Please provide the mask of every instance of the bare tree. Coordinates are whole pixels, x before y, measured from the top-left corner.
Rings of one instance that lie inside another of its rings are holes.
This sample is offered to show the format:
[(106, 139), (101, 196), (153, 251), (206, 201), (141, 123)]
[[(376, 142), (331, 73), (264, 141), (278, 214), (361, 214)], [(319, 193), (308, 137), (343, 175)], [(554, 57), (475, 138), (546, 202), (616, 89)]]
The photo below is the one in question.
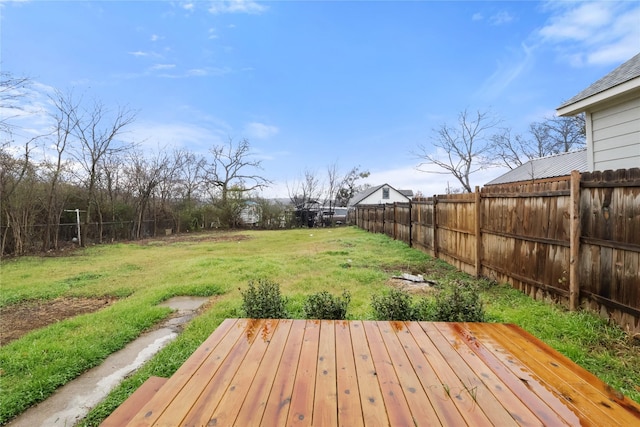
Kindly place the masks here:
[(269, 180), (253, 171), (262, 169), (260, 160), (252, 159), (251, 147), (248, 140), (243, 139), (236, 145), (230, 137), (227, 145), (216, 145), (209, 150), (214, 159), (207, 165), (206, 176), (206, 182), (215, 188), (219, 192), (223, 205), (227, 198), (229, 190), (233, 187), (242, 189), (244, 193), (264, 188), (270, 184)]
[(237, 222), (236, 214), (239, 201), (247, 194), (253, 191), (264, 188), (270, 184), (269, 180), (260, 175), (257, 171), (262, 169), (260, 160), (252, 158), (251, 148), (248, 139), (243, 139), (236, 145), (230, 137), (226, 145), (215, 145), (209, 150), (214, 159), (206, 166), (205, 177), (205, 183), (209, 185), (209, 193), (215, 198), (219, 198), (219, 206), (224, 222), (231, 226)]
[(123, 133), (125, 128), (135, 120), (136, 113), (125, 107), (120, 107), (113, 113), (100, 102), (96, 100), (90, 110), (85, 110), (76, 109), (73, 113), (72, 117), (75, 124), (74, 134), (79, 140), (79, 146), (73, 151), (73, 155), (85, 171), (85, 185), (87, 193), (85, 225), (81, 241), (85, 244), (86, 240), (87, 226), (93, 214), (92, 208), (95, 207), (100, 227), (98, 234), (101, 241), (102, 235), (102, 216), (96, 195), (96, 186), (98, 182), (100, 162), (106, 156), (131, 149), (131, 144), (118, 143), (118, 138)]
[(24, 148), (24, 153), (21, 158), (15, 159), (7, 149), (8, 143), (4, 143), (0, 148), (0, 204), (1, 210), (0, 229), (4, 229), (2, 233), (2, 254), (6, 253), (23, 254), (28, 245), (28, 229), (33, 223), (35, 212), (35, 205), (38, 198), (36, 194), (37, 182), (36, 168), (30, 157), (32, 149), (28, 142)]
[(51, 243), (53, 237), (53, 245), (57, 250), (58, 244), (57, 239), (61, 213), (64, 208), (64, 199), (60, 200), (58, 189), (58, 185), (66, 164), (65, 156), (65, 152), (72, 139), (72, 133), (75, 127), (75, 118), (78, 106), (70, 93), (65, 95), (57, 90), (50, 98), (55, 110), (50, 114), (54, 122), (54, 126), (52, 134), (53, 138), (53, 147), (55, 151), (55, 159), (45, 163), (50, 172), (48, 193), (45, 216), (45, 229), (43, 239), (43, 251), (49, 250)]
[(302, 226), (307, 226), (311, 227), (314, 225), (316, 213), (318, 208), (321, 203), (321, 199), (323, 192), (323, 185), (316, 172), (306, 168), (300, 181), (296, 181), (292, 184), (287, 183), (287, 189), (289, 198), (296, 209), (295, 213), (297, 225)]
[(289, 198), (294, 206), (301, 209), (309, 208), (310, 205), (318, 205), (321, 201), (323, 190), (323, 185), (315, 171), (306, 168), (303, 173), (303, 178), (299, 181), (295, 181), (291, 184), (287, 183), (287, 189)]
[[(452, 174), (462, 185), (465, 192), (472, 192), (470, 181), (470, 175), (489, 166), (487, 155), (490, 144), (488, 132), (497, 125), (500, 121), (487, 111), (478, 111), (472, 115), (465, 110), (458, 115), (457, 127), (452, 127), (445, 123), (435, 130), (432, 145), (418, 145), (418, 151), (413, 154), (424, 160), (418, 165), (417, 169), (424, 172), (433, 173)], [(442, 172), (420, 169), (426, 165), (434, 165), (444, 170)]]
[(142, 228), (145, 212), (155, 191), (162, 181), (169, 166), (170, 162), (168, 155), (164, 153), (160, 149), (159, 153), (154, 155), (150, 158), (145, 158), (140, 151), (133, 151), (128, 158), (127, 165), (125, 169), (128, 179), (135, 191), (135, 199), (136, 215), (132, 232), (133, 237), (138, 239), (142, 237)]
[(511, 170), (525, 163), (532, 158), (532, 152), (531, 141), (525, 139), (521, 134), (512, 134), (511, 128), (504, 128), (498, 133), (491, 136), (490, 152), (495, 164), (499, 166), (506, 166)]
[(0, 71), (0, 109), (5, 111), (0, 116), (0, 132), (10, 135), (12, 126), (10, 123), (10, 119), (15, 117), (7, 113), (12, 110), (15, 112), (22, 111), (23, 109), (19, 102), (25, 95), (25, 89), (27, 89), (31, 83), (30, 79), (26, 77), (16, 77), (11, 73), (3, 71)]
[(585, 147), (585, 118), (583, 113), (578, 115), (569, 117), (554, 117), (548, 118), (540, 125), (546, 129), (547, 143), (550, 153), (557, 154), (571, 151)]
[(347, 206), (352, 198), (359, 192), (365, 189), (364, 186), (356, 183), (360, 180), (366, 178), (370, 175), (370, 172), (366, 170), (360, 170), (360, 166), (356, 166), (351, 169), (342, 177), (336, 197), (336, 203), (340, 206)]
[(510, 128), (506, 128), (491, 137), (490, 153), (494, 163), (512, 169), (521, 165), (532, 159), (538, 158), (570, 151), (584, 147), (585, 141), (585, 131), (584, 114), (573, 117), (557, 117), (545, 119), (544, 121), (531, 123), (529, 127), (530, 140), (519, 134), (512, 135)]

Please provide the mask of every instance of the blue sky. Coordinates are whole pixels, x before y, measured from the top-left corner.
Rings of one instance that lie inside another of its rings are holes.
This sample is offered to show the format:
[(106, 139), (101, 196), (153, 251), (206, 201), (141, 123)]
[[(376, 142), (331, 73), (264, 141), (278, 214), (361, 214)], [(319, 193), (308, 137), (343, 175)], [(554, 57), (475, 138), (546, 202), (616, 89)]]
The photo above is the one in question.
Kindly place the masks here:
[[(17, 118), (16, 140), (46, 129), (46, 96), (53, 88), (99, 99), (109, 106), (126, 105), (139, 113), (126, 138), (139, 142), (150, 152), (181, 146), (204, 155), (212, 145), (247, 138), (264, 167), (263, 175), (275, 183), (262, 195), (286, 197), (288, 186), (301, 179), (305, 169), (324, 176), (327, 166), (336, 163), (343, 172), (357, 165), (372, 172), (367, 181), (373, 185), (385, 183), (428, 195), (444, 193), (446, 186), (459, 187), (453, 177), (416, 171), (419, 161), (412, 153), (420, 144), (428, 145), (436, 128), (446, 122), (453, 124), (460, 110), (491, 110), (516, 132), (525, 132), (529, 124), (554, 114), (556, 107), (640, 51), (640, 2), (426, 1), (278, 1), (261, 2), (237, 1), (0, 1), (1, 70), (29, 78), (34, 82), (29, 113)], [(491, 169), (472, 176), (472, 185), (481, 185), (503, 171)]]

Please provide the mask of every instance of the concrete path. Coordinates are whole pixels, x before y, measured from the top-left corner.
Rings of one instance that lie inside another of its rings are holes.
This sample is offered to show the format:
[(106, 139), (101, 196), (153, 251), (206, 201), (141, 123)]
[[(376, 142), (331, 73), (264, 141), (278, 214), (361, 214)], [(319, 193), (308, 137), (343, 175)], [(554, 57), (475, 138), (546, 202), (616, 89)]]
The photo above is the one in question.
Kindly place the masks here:
[(90, 370), (57, 390), (54, 394), (44, 401), (30, 408), (7, 425), (12, 427), (59, 426), (72, 427), (81, 420), (99, 403), (125, 378), (139, 368), (176, 337), (183, 326), (194, 317), (197, 309), (207, 302), (210, 298), (202, 297), (175, 297), (159, 305), (171, 307), (178, 312), (173, 317), (169, 319), (159, 328), (144, 334), (121, 350), (109, 356), (101, 365)]

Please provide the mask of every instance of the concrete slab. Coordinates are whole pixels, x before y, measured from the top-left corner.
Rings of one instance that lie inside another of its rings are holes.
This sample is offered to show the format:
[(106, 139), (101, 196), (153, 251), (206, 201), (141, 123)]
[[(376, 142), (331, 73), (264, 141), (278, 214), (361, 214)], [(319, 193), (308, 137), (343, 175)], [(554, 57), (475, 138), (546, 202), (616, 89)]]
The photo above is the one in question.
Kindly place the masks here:
[(139, 368), (165, 346), (178, 336), (180, 329), (195, 316), (197, 310), (210, 299), (206, 297), (175, 297), (160, 304), (177, 311), (177, 315), (167, 320), (159, 328), (144, 334), (129, 344), (123, 349), (111, 355), (99, 366), (88, 371), (59, 389), (51, 396), (43, 402), (30, 408), (7, 425), (13, 427), (54, 426), (73, 426), (85, 417), (87, 413), (99, 403), (125, 378)]

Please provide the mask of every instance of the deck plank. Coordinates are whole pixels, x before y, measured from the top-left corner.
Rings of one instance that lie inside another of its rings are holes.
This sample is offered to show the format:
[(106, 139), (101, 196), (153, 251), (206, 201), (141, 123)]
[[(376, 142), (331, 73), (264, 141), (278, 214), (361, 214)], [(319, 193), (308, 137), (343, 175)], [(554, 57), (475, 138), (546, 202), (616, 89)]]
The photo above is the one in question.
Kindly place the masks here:
[[(460, 376), (466, 376), (470, 386), (469, 393), (475, 393), (478, 402), (495, 424), (506, 425), (510, 424), (524, 426), (542, 426), (543, 423), (500, 379), (468, 346), (462, 334), (461, 328), (452, 326), (458, 324), (446, 323), (434, 323), (433, 327), (439, 331), (443, 338), (456, 350), (458, 357), (456, 364), (464, 364), (462, 368), (457, 371)], [(552, 425), (562, 425), (562, 421), (558, 417)]]
[(536, 338), (514, 325), (471, 323), (242, 319), (228, 319), (223, 322), (161, 388), (138, 410), (130, 408), (141, 403), (133, 398), (121, 406), (132, 418), (127, 425), (184, 426), (218, 425), (243, 427), (250, 426), (404, 426), (429, 425), (462, 426), (617, 425), (627, 427), (640, 424), (640, 405), (616, 393), (600, 380)]
[(354, 352), (349, 325), (348, 321), (340, 321), (335, 323), (335, 348), (337, 377), (336, 382), (337, 386), (338, 412), (338, 425), (346, 427), (359, 427), (364, 426), (363, 415), (359, 394), (359, 388), (354, 356)]
[(337, 384), (336, 361), (335, 330), (333, 321), (327, 320), (322, 320), (320, 324), (320, 332), (316, 378), (314, 405), (313, 410), (313, 424), (319, 426), (338, 426), (337, 413)]
[(214, 425), (218, 426), (233, 425), (235, 420), (258, 370), (278, 324), (278, 320), (265, 320), (260, 330), (241, 364), (242, 368), (238, 370), (223, 395), (219, 400), (217, 407), (209, 413), (205, 412), (201, 412), (198, 417), (194, 418), (193, 425)]
[(389, 422), (381, 390), (369, 345), (367, 339), (364, 326), (362, 321), (354, 321), (350, 323), (350, 329), (353, 346), (354, 357), (358, 379), (360, 400), (363, 413), (363, 421), (366, 427), (379, 427), (389, 426)]
[(285, 357), (285, 347), (293, 324), (292, 320), (284, 319), (279, 321), (268, 348), (262, 360), (259, 368), (242, 404), (235, 421), (235, 425), (243, 426), (247, 426), (260, 421), (266, 409), (268, 399), (275, 381), (277, 370), (275, 367), (280, 366), (282, 358)]
[[(516, 421), (486, 385), (473, 371), (461, 356), (460, 353), (467, 346), (458, 339), (454, 339), (453, 343), (449, 342), (438, 328), (436, 323), (426, 323), (421, 325), (431, 339), (434, 344), (446, 359), (447, 362), (459, 378), (462, 388), (455, 391), (455, 394), (461, 394), (468, 395), (473, 401), (484, 413), (493, 425), (505, 426), (504, 427), (517, 425)], [(534, 425), (540, 425), (539, 422)]]
[[(491, 344), (479, 340), (470, 329), (472, 324), (451, 323), (446, 326), (455, 331), (462, 340), (467, 344), (468, 350), (474, 353), (482, 361), (482, 365), (493, 372), (502, 384), (513, 393), (521, 404), (526, 406), (543, 424), (556, 426), (565, 425), (579, 425), (581, 420), (572, 412), (567, 410), (565, 406), (551, 393), (545, 388), (541, 389), (539, 393), (527, 382), (518, 377), (505, 366), (505, 362), (500, 360), (496, 354), (490, 350)], [(507, 406), (518, 405), (507, 398), (503, 400)], [(500, 383), (492, 383), (492, 390), (501, 387)], [(485, 379), (484, 373), (480, 373), (484, 381)]]
[(585, 415), (580, 412), (577, 408), (568, 406), (567, 402), (553, 386), (546, 383), (539, 378), (529, 367), (511, 354), (503, 345), (500, 341), (489, 334), (489, 326), (480, 326), (472, 323), (465, 326), (476, 338), (482, 342), (482, 346), (490, 351), (491, 355), (500, 361), (505, 369), (505, 376), (512, 378), (511, 385), (513, 390), (515, 386), (514, 381), (519, 381), (528, 389), (544, 400), (547, 405), (559, 416), (564, 420), (571, 425), (578, 425), (591, 426), (593, 425)]
[(411, 415), (408, 403), (405, 397), (399, 380), (392, 364), (391, 358), (389, 354), (382, 338), (378, 323), (371, 321), (364, 321), (363, 323), (377, 375), (390, 424), (393, 426), (407, 426), (414, 425), (414, 421)]
[(466, 424), (472, 426), (494, 426), (482, 410), (468, 393), (463, 393), (464, 389), (464, 385), (459, 378), (453, 369), (449, 366), (447, 357), (450, 350), (443, 349), (444, 353), (442, 353), (433, 342), (427, 331), (423, 328), (422, 323), (416, 322), (411, 322), (408, 327), (433, 370), (437, 375), (440, 385), (458, 409), (459, 412), (465, 420)]
[[(447, 426), (465, 426), (466, 422), (460, 413), (457, 407), (451, 398), (446, 392), (440, 380), (422, 351), (410, 330), (407, 322), (405, 322), (406, 328), (400, 333), (398, 333), (398, 337), (423, 388), (441, 423)], [(422, 336), (425, 332), (419, 329)]]
[(141, 409), (128, 425), (133, 426), (149, 426), (154, 424), (162, 414), (168, 410), (178, 411), (184, 415), (193, 403), (194, 396), (185, 395), (186, 399), (182, 401), (178, 400), (172, 407), (172, 403), (176, 401), (177, 395), (188, 383), (190, 387), (194, 384), (189, 382), (194, 378), (198, 381), (206, 381), (210, 380), (210, 375), (197, 375), (198, 370), (204, 366), (206, 371), (213, 373), (220, 366), (227, 355), (229, 349), (236, 341), (248, 323), (249, 319), (225, 319), (205, 341), (169, 379), (165, 387), (161, 388)]
[(185, 406), (189, 407), (189, 412), (185, 417), (179, 416), (177, 411), (169, 411), (165, 419), (169, 425), (179, 425), (185, 427), (198, 427), (207, 424), (201, 421), (208, 417), (217, 407), (224, 393), (241, 366), (243, 361), (259, 335), (264, 323), (263, 319), (250, 321), (242, 334), (230, 350), (224, 363), (218, 368), (213, 376), (201, 368), (201, 376), (210, 379), (204, 388), (199, 384), (183, 389), (181, 393)]
[(496, 326), (486, 327), (483, 332), (495, 339), (500, 347), (509, 353), (508, 361), (512, 366), (512, 372), (529, 373), (529, 377), (536, 381), (540, 382), (562, 400), (563, 404), (568, 407), (579, 416), (581, 425), (609, 425), (613, 426), (621, 424), (603, 413), (599, 408), (594, 407), (592, 402), (574, 389), (572, 385), (566, 383), (545, 367), (549, 360), (541, 361), (537, 358), (542, 356), (536, 349), (520, 343), (521, 338), (516, 337), (514, 342)]
[(415, 425), (417, 426), (428, 425), (433, 426), (442, 424), (429, 399), (421, 384), (416, 372), (413, 368), (397, 335), (404, 333), (406, 327), (403, 322), (397, 322), (377, 322), (384, 342), (387, 349), (406, 400)]
[(291, 405), (287, 422), (287, 425), (304, 426), (312, 426), (316, 376), (318, 357), (318, 351), (320, 332), (320, 321), (307, 321), (305, 324), (305, 332), (303, 341), (301, 346), (300, 357), (291, 399)]
[(300, 358), (300, 351), (304, 338), (306, 321), (302, 320), (294, 320), (285, 346), (289, 351), (282, 355), (280, 365), (276, 367), (277, 371), (266, 405), (265, 411), (262, 417), (266, 425), (270, 424), (274, 426), (284, 426), (290, 412), (294, 386), (297, 376), (297, 371)]
[[(640, 416), (636, 416), (628, 410), (623, 410), (616, 400), (613, 393), (607, 393), (602, 382), (594, 377), (564, 356), (551, 348), (520, 329), (520, 333), (505, 325), (499, 324), (489, 330), (490, 335), (493, 331), (502, 336), (503, 342), (512, 342), (516, 345), (507, 346), (514, 356), (528, 361), (528, 365), (535, 373), (549, 384), (553, 384), (567, 402), (571, 405), (577, 407), (590, 418), (592, 423), (626, 426), (637, 424), (640, 420)], [(602, 385), (602, 387), (594, 386), (593, 382)]]

